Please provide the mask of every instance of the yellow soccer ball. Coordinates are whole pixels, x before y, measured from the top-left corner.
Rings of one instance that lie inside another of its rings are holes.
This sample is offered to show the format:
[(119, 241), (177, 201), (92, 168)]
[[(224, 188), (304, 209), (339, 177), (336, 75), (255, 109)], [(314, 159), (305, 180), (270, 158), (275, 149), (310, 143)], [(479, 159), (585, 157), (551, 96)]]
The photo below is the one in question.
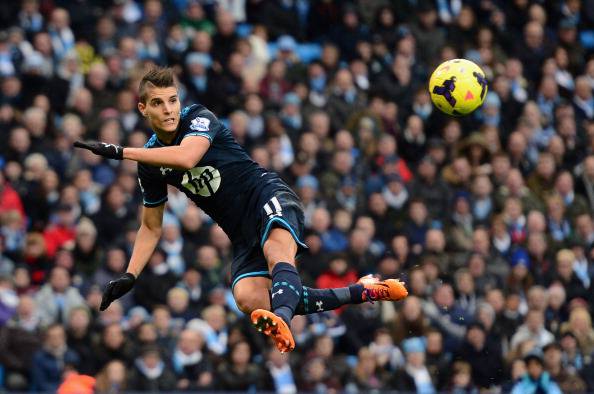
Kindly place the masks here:
[(482, 105), (487, 93), (488, 89), (487, 81), (484, 73), (480, 67), (471, 61), (464, 59), (452, 59), (439, 65), (432, 74), (429, 81), (429, 91), (433, 104), (444, 113), (455, 116), (464, 116), (469, 114)]

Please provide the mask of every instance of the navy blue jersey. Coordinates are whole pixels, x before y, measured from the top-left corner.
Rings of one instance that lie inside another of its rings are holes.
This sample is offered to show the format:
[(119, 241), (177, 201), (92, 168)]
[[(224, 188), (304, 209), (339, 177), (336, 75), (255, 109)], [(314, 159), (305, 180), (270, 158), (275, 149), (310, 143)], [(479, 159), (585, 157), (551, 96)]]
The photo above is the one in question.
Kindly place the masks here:
[[(138, 176), (145, 206), (154, 207), (163, 204), (167, 199), (167, 184), (175, 186), (218, 223), (233, 241), (238, 240), (250, 226), (245, 224), (257, 208), (259, 192), (272, 183), (284, 185), (276, 174), (268, 173), (250, 158), (244, 149), (235, 141), (230, 130), (223, 125), (212, 112), (203, 106), (195, 104), (182, 110), (176, 135), (171, 145), (179, 145), (184, 138), (208, 138), (211, 145), (201, 160), (191, 170), (181, 170), (138, 163)], [(144, 147), (155, 148), (169, 146), (153, 135)]]

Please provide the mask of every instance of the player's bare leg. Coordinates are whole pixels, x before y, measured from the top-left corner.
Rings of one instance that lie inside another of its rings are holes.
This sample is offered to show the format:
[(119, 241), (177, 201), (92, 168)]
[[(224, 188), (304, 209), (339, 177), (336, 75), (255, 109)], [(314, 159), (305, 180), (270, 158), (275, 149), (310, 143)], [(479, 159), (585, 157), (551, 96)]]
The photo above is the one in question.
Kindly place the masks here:
[(262, 308), (254, 310), (251, 314), (252, 324), (259, 330), (273, 339), (280, 352), (287, 352), (293, 350), (296, 345), (290, 329), (290, 323), (302, 296), (302, 287), (299, 275), (295, 266), (295, 258), (297, 251), (297, 245), (289, 231), (281, 228), (273, 228), (263, 246), (263, 250), (272, 278), (272, 285), (270, 301), (271, 306), (270, 310)]
[(238, 281), (233, 288), (233, 293), (235, 301), (239, 309), (245, 314), (250, 315), (255, 309), (263, 309), (270, 310), (270, 295), (271, 279), (264, 277), (245, 277)]

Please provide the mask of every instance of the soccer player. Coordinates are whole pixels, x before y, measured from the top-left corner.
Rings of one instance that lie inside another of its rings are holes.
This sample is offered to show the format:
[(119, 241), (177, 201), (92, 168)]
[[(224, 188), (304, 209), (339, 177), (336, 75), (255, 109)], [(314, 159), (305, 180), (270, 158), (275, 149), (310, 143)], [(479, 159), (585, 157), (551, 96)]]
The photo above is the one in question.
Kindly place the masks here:
[(297, 253), (307, 246), (302, 242), (303, 222), (302, 206), (296, 194), (274, 173), (260, 167), (234, 139), (231, 132), (204, 106), (196, 104), (181, 109), (173, 72), (167, 68), (157, 68), (148, 72), (140, 81), (138, 109), (148, 121), (154, 133), (143, 148), (124, 147), (95, 141), (75, 142), (74, 146), (87, 149), (106, 158), (121, 160), (126, 159), (138, 161), (138, 178), (143, 197), (142, 217), (127, 272), (120, 277), (108, 283), (104, 291), (100, 309), (105, 310), (111, 302), (129, 292), (157, 245), (160, 237), (168, 184), (176, 187), (219, 224), (232, 241), (234, 258), (232, 264), (232, 291), (238, 307), (246, 314), (251, 314), (251, 321), (256, 328), (272, 338), (281, 353), (293, 350), (295, 343), (289, 327), (293, 314), (305, 314), (334, 309), (345, 304), (379, 300), (401, 300), (408, 294), (404, 284), (395, 279), (381, 280), (367, 276), (349, 287), (334, 289), (312, 289), (302, 286), (295, 264)]

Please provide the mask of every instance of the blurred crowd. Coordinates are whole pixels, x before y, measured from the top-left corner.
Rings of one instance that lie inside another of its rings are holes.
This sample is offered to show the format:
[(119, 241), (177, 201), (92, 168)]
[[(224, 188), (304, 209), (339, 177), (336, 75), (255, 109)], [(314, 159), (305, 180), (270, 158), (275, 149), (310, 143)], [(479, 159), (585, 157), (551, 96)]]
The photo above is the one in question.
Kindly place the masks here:
[[(95, 378), (96, 392), (150, 391), (264, 390), (286, 394), (302, 391), (321, 393), (386, 391), (476, 393), (482, 389), (519, 393), (594, 392), (594, 283), (594, 0), (359, 0), (350, 2), (331, 0), (26, 0), (0, 2), (0, 221), (0, 388), (16, 391), (51, 392), (86, 375)], [(133, 291), (99, 314), (102, 287), (125, 271), (136, 233), (141, 203), (134, 162), (113, 162), (71, 147), (75, 139), (91, 139), (140, 148), (152, 133), (136, 110), (138, 81), (153, 64), (175, 69), (184, 106), (198, 101), (213, 110), (260, 165), (278, 172), (298, 193), (305, 205), (307, 250), (298, 264), (305, 286), (343, 287), (370, 273), (383, 278), (396, 277), (406, 281), (410, 294), (402, 303), (366, 303), (319, 314), (295, 317), (292, 326), (298, 348), (288, 356), (278, 353), (236, 308), (230, 289), (231, 245), (224, 232), (178, 191), (170, 189), (161, 242)], [(439, 62), (457, 57), (470, 58), (484, 69), (490, 87), (483, 107), (467, 118), (453, 118), (437, 113), (427, 92), (427, 78)]]

